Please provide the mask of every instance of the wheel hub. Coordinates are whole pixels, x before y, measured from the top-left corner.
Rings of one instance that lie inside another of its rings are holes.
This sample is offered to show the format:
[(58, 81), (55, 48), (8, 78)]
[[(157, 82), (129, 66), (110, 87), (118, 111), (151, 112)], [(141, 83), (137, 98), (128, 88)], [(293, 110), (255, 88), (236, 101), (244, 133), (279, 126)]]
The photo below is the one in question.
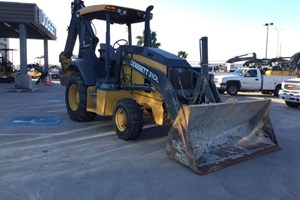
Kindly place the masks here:
[(77, 86), (74, 84), (70, 86), (69, 91), (69, 102), (70, 108), (74, 111), (76, 111), (78, 108), (80, 99), (79, 96), (79, 92)]
[(115, 118), (116, 125), (119, 130), (121, 131), (125, 131), (127, 126), (127, 117), (125, 111), (121, 108), (119, 108), (116, 113)]

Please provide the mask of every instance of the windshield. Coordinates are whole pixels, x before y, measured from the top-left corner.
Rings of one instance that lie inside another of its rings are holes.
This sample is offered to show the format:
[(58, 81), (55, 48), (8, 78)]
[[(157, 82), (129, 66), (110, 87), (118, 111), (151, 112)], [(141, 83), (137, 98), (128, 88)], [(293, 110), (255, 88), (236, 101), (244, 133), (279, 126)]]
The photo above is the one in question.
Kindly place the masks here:
[(242, 76), (246, 73), (247, 69), (238, 69), (236, 70), (232, 73), (230, 74), (238, 76)]

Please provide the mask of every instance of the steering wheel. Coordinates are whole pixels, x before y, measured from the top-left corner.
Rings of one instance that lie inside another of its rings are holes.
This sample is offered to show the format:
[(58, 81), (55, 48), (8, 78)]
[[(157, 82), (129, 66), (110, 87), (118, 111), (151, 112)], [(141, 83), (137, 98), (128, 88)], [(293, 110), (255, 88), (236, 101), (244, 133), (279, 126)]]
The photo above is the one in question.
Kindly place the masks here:
[(124, 45), (128, 45), (128, 41), (125, 39), (120, 39), (116, 41), (113, 45), (113, 49), (116, 51), (120, 46)]

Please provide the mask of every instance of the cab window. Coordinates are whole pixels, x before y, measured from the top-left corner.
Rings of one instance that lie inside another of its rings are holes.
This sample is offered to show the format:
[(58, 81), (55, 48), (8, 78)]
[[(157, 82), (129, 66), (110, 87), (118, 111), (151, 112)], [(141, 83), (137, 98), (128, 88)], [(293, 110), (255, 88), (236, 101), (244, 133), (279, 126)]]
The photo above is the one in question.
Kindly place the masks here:
[(257, 71), (255, 70), (250, 70), (245, 73), (245, 77), (257, 77)]

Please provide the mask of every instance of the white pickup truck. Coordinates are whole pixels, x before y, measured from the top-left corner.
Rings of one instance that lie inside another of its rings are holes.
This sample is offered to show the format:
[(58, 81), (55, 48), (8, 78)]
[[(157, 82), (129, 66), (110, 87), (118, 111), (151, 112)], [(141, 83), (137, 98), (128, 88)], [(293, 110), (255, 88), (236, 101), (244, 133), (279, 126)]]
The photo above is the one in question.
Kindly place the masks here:
[(291, 78), (294, 76), (270, 76), (262, 75), (260, 69), (254, 68), (242, 68), (237, 70), (230, 74), (222, 75), (214, 75), (214, 81), (218, 90), (221, 94), (226, 91), (230, 95), (236, 95), (240, 91), (260, 91), (263, 93), (268, 93), (272, 92), (276, 96), (278, 96), (279, 91), (281, 88), (281, 83), (286, 80)]
[(279, 92), (279, 97), (284, 100), (285, 100), (286, 105), (293, 108), (298, 108), (300, 105), (300, 78), (292, 78), (294, 79), (289, 79), (283, 82), (281, 90)]

